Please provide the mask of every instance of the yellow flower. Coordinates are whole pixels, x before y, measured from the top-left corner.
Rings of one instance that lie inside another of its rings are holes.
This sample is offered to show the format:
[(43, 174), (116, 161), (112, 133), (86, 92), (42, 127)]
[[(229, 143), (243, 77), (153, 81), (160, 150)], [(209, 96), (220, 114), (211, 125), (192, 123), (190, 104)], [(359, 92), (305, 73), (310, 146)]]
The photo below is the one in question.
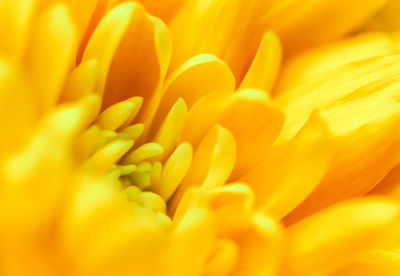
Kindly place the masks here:
[(384, 5), (386, 1), (301, 1), (181, 0), (165, 1), (143, 0), (137, 2), (105, 0), (72, 1), (2, 0), (0, 6), (0, 275), (205, 275), (212, 276), (241, 275), (397, 275), (399, 242), (397, 235), (400, 215), (398, 173), (400, 131), (398, 127), (400, 113), (398, 35), (383, 33), (362, 34), (341, 38), (356, 30)]

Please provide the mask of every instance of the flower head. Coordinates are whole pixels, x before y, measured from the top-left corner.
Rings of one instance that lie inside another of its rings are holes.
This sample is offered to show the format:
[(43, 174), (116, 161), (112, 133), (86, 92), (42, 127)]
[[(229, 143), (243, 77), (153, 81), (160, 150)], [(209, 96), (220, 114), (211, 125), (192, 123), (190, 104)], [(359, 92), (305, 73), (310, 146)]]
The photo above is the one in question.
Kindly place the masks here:
[[(358, 30), (386, 3), (382, 0), (364, 2), (356, 1), (223, 1), (209, 0), (139, 1), (135, 2), (102, 0), (76, 1), (3, 0), (0, 4), (0, 135), (0, 271), (5, 275), (237, 275), (368, 275), (366, 271), (396, 275), (399, 244), (396, 236), (400, 213), (398, 179), (399, 141), (399, 80), (398, 34), (380, 31), (342, 37)], [(338, 24), (330, 24), (334, 17)]]

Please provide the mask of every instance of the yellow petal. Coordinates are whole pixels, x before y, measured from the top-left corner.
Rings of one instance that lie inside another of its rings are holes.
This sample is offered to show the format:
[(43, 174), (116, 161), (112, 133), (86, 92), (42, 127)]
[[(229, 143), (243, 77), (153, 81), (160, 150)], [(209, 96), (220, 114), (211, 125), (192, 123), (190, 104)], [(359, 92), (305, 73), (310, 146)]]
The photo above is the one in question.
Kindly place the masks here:
[(230, 131), (216, 124), (208, 133), (198, 148), (195, 152), (192, 163), (183, 183), (179, 187), (172, 199), (169, 207), (173, 212), (176, 208), (185, 191), (191, 187), (198, 187), (200, 186), (207, 189), (223, 185), (229, 177), (233, 169), (236, 158), (236, 145), (234, 137)]
[(283, 271), (281, 275), (326, 275), (343, 265), (350, 262), (354, 256), (369, 248), (383, 237), (396, 223), (399, 217), (399, 204), (383, 199), (367, 198), (343, 203), (336, 205), (321, 212), (313, 215), (286, 229), (287, 241), (289, 245), (287, 254), (286, 261), (282, 267)]
[(35, 125), (38, 116), (34, 98), (32, 98), (32, 92), (26, 84), (26, 80), (18, 70), (2, 60), (0, 60), (0, 117), (3, 135), (0, 135), (0, 142), (1, 150), (0, 159), (2, 163), (4, 157), (13, 150), (23, 145), (29, 137)]
[(334, 273), (333, 276), (350, 276), (354, 275), (373, 276), (379, 275), (380, 276), (396, 276), (400, 270), (400, 251), (378, 250), (370, 250), (345, 267)]
[(281, 66), (282, 52), (281, 45), (279, 39), (275, 33), (270, 31), (264, 35), (257, 52), (253, 60), (251, 65), (246, 74), (240, 86), (241, 89), (251, 88), (263, 90), (270, 93), (274, 85), (279, 72)]
[(278, 269), (282, 261), (283, 235), (282, 236), (280, 225), (270, 218), (260, 214), (255, 214), (251, 220), (251, 224), (238, 235), (233, 237), (238, 247), (238, 262), (230, 275), (239, 276), (270, 276), (277, 275)]
[(226, 239), (218, 239), (215, 243), (214, 247), (208, 262), (205, 266), (204, 270), (203, 275), (208, 276), (224, 276), (230, 275), (236, 264), (238, 256), (238, 249), (236, 244), (232, 240)]
[(139, 0), (138, 2), (142, 3), (143, 5), (149, 13), (156, 16), (161, 18), (164, 22), (168, 22), (170, 19), (186, 0)]
[(329, 166), (330, 160), (330, 148), (329, 133), (326, 125), (321, 119), (318, 114), (314, 113), (307, 123), (288, 145), (284, 147), (276, 149), (266, 157), (264, 161), (240, 179), (252, 187), (256, 196), (256, 206), (262, 209), (265, 213), (275, 217), (280, 220), (291, 211), (309, 195), (321, 181), (325, 174)]
[(77, 48), (77, 36), (75, 26), (66, 6), (60, 5), (55, 5), (45, 10), (40, 16), (34, 29), (31, 38), (29, 50), (27, 53), (26, 62), (27, 70), (31, 78), (38, 100), (41, 111), (45, 111), (52, 107), (58, 99), (61, 93), (61, 90), (71, 65), (73, 64)]
[(190, 142), (196, 147), (207, 131), (215, 124), (219, 124), (232, 132), (235, 137), (237, 148), (237, 159), (231, 179), (236, 179), (263, 159), (270, 146), (278, 135), (281, 129), (284, 120), (282, 112), (271, 103), (266, 94), (262, 91), (249, 89), (241, 91), (231, 96), (223, 94), (219, 96), (213, 95), (204, 98), (197, 102), (189, 113), (182, 132), (181, 140)]
[(92, 93), (94, 93), (97, 74), (97, 69), (98, 65), (97, 60), (91, 60), (84, 62), (78, 66), (72, 71), (67, 80), (63, 91), (61, 97), (61, 102), (68, 102), (80, 99)]
[(157, 254), (162, 246), (161, 242), (166, 238), (165, 234), (156, 217), (151, 211), (141, 207), (135, 203), (127, 204), (118, 191), (114, 189), (112, 183), (104, 179), (96, 179), (91, 177), (82, 179), (67, 205), (61, 226), (62, 240), (61, 246), (74, 261), (71, 270), (88, 275), (109, 275), (115, 273), (119, 275), (128, 275), (132, 273), (139, 275), (150, 275), (159, 273), (160, 264), (152, 266), (148, 261), (158, 262)]
[(153, 140), (156, 143), (160, 144), (164, 150), (163, 154), (156, 158), (158, 162), (159, 161), (163, 161), (167, 156), (169, 156), (176, 146), (178, 142), (179, 135), (182, 129), (185, 120), (187, 115), (187, 107), (185, 101), (180, 98), (172, 107), (155, 136)]
[(177, 147), (175, 151), (171, 154), (167, 161), (166, 161), (158, 182), (152, 183), (151, 190), (158, 194), (166, 201), (170, 198), (175, 191), (186, 175), (190, 167), (192, 161), (193, 151), (192, 146), (188, 143), (183, 143)]
[(172, 105), (180, 98), (184, 99), (189, 109), (190, 109), (196, 101), (206, 94), (223, 93), (232, 92), (235, 87), (235, 80), (228, 66), (223, 62), (214, 56), (207, 54), (203, 54), (192, 58), (187, 61), (178, 68), (167, 78), (162, 99), (153, 124), (153, 128), (157, 128), (170, 110)]
[(290, 215), (287, 222), (294, 221), (323, 207), (346, 198), (363, 195), (369, 191), (396, 165), (400, 154), (398, 143), (399, 132), (398, 123), (400, 112), (400, 106), (397, 100), (400, 84), (397, 80), (400, 76), (399, 56), (389, 56), (370, 59), (353, 63), (322, 75), (317, 78), (283, 94), (280, 99), (287, 117), (278, 143), (284, 144), (293, 137), (293, 136), (306, 121), (312, 110), (319, 109), (320, 115), (327, 124), (331, 133), (332, 149), (332, 162), (325, 177), (313, 193)]
[(351, 32), (357, 29), (385, 4), (387, 0), (373, 0), (366, 2), (362, 0), (353, 0), (349, 1), (341, 0), (321, 0), (323, 1), (309, 0), (305, 1), (299, 0), (284, 0), (276, 3), (263, 18), (263, 23), (276, 32), (281, 39), (287, 53), (297, 52), (305, 48), (334, 40)]
[(270, 4), (268, 1), (252, 0), (248, 1), (236, 0), (208, 1), (200, 0), (187, 0), (171, 21), (169, 25), (174, 41), (174, 49), (172, 59), (171, 69), (175, 69), (188, 59), (199, 54), (206, 53), (213, 54), (228, 64), (237, 79), (241, 80), (252, 58), (256, 52), (263, 34), (266, 30), (264, 26), (260, 27), (257, 21)]
[(111, 130), (115, 130), (125, 125), (129, 125), (130, 122), (132, 122), (138, 113), (142, 105), (143, 99), (140, 97), (133, 97), (123, 101), (119, 102), (109, 107), (100, 114), (99, 115), (96, 120), (96, 124), (100, 126), (102, 129)]
[(295, 56), (286, 63), (282, 71), (278, 81), (276, 90), (273, 92), (276, 94), (282, 93), (293, 88), (322, 74), (336, 68), (358, 60), (362, 60), (378, 56), (394, 54), (396, 49), (393, 41), (390, 36), (382, 33), (367, 33), (348, 38), (334, 43), (312, 49), (301, 54)]
[[(211, 213), (203, 203), (195, 201), (194, 200), (183, 217), (178, 220), (174, 220), (174, 224), (175, 226), (172, 232), (169, 245), (169, 250), (166, 251), (166, 257), (165, 261), (167, 265), (167, 269), (163, 273), (173, 276), (200, 275), (207, 260), (212, 251), (215, 238), (215, 232), (213, 224), (213, 218)], [(189, 258), (186, 258), (188, 252), (197, 252)]]
[(216, 219), (216, 227), (219, 235), (224, 236), (231, 235), (242, 229), (244, 225), (248, 224), (253, 212), (254, 196), (252, 190), (246, 185), (242, 183), (230, 183), (232, 184), (227, 184), (221, 187), (214, 188), (207, 193), (207, 197), (208, 203)]
[(0, 2), (0, 30), (1, 38), (0, 53), (8, 59), (18, 62), (21, 58), (26, 46), (26, 41), (28, 38), (28, 28), (33, 11), (35, 0), (5, 0)]

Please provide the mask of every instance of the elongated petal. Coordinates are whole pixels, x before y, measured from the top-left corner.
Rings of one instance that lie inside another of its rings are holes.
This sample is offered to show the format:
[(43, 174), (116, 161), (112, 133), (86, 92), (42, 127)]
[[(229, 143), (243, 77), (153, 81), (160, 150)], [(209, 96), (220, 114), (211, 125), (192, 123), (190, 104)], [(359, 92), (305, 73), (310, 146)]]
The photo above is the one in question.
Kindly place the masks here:
[(373, 188), (398, 162), (398, 137), (399, 133), (398, 122), (400, 111), (400, 107), (397, 100), (400, 84), (397, 80), (400, 75), (399, 56), (381, 57), (353, 63), (322, 75), (314, 80), (306, 83), (286, 93), (281, 97), (287, 118), (279, 140), (283, 144), (292, 137), (304, 123), (312, 110), (319, 109), (322, 118), (327, 124), (332, 135), (332, 162), (327, 174), (313, 193), (290, 215), (287, 222), (296, 220), (321, 208), (343, 199), (365, 194)]
[(305, 82), (313, 79), (326, 72), (355, 61), (362, 60), (378, 56), (394, 54), (396, 51), (395, 43), (390, 36), (382, 33), (368, 33), (345, 39), (335, 43), (324, 46), (318, 47), (296, 56), (287, 62), (283, 68), (277, 84), (275, 94), (283, 93)]
[(26, 46), (26, 42), (28, 38), (28, 28), (33, 11), (35, 1), (31, 0), (5, 0), (0, 2), (0, 31), (1, 37), (0, 52), (9, 59), (13, 60), (18, 62), (21, 58)]
[(174, 48), (172, 60), (172, 69), (176, 68), (188, 59), (198, 54), (207, 53), (213, 54), (227, 63), (238, 80), (241, 80), (251, 60), (255, 53), (263, 35), (266, 30), (254, 24), (269, 4), (269, 2), (256, 0), (245, 1), (237, 0), (207, 1), (198, 0), (187, 0), (171, 21), (169, 25), (174, 41)]
[[(107, 107), (119, 101), (124, 100), (132, 96), (143, 96), (145, 104), (142, 112), (150, 116), (153, 109), (157, 108), (158, 102), (160, 97), (157, 93), (165, 75), (169, 61), (170, 51), (170, 43), (167, 31), (165, 27), (161, 21), (146, 14), (144, 10), (139, 4), (131, 3), (126, 3), (118, 6), (111, 11), (101, 22), (92, 37), (85, 52), (83, 61), (91, 59), (98, 59), (99, 63), (99, 79), (95, 90), (100, 94), (104, 93), (104, 99), (103, 106)], [(141, 66), (146, 63), (145, 67)]]
[(53, 106), (60, 96), (62, 87), (66, 79), (67, 73), (74, 62), (77, 46), (77, 36), (74, 24), (66, 6), (60, 5), (55, 5), (45, 10), (41, 15), (31, 37), (30, 48), (27, 54), (26, 61), (27, 69), (32, 80), (38, 99), (38, 104), (42, 111), (46, 111)]
[[(366, 2), (362, 0), (353, 0), (349, 1), (341, 0), (324, 0), (320, 1), (312, 0), (303, 1), (299, 0), (286, 0), (277, 2), (273, 8), (265, 15), (263, 24), (267, 25), (278, 34), (282, 40), (284, 47), (288, 53), (298, 51), (307, 47), (334, 40), (357, 29), (385, 4), (387, 0), (374, 0)], [(331, 24), (334, 20), (335, 24)]]
[(281, 45), (279, 39), (275, 33), (270, 31), (265, 34), (264, 35), (257, 52), (253, 60), (251, 65), (246, 74), (240, 86), (241, 89), (252, 88), (263, 90), (269, 93), (274, 85), (279, 72), (281, 66), (282, 52)]
[(328, 275), (336, 269), (344, 264), (349, 263), (353, 257), (367, 249), (382, 238), (396, 223), (399, 217), (399, 204), (383, 199), (377, 199), (371, 198), (351, 201), (334, 206), (312, 216), (288, 228), (286, 231), (289, 246), (286, 263), (282, 267), (283, 271), (282, 275)]
[(162, 99), (154, 121), (152, 127), (156, 129), (161, 123), (169, 111), (172, 105), (180, 98), (184, 99), (189, 109), (193, 106), (193, 104), (203, 96), (209, 94), (226, 93), (233, 92), (235, 85), (235, 79), (227, 65), (216, 57), (208, 54), (204, 54), (191, 58), (174, 71), (167, 79), (165, 85)]
[(241, 181), (247, 183), (254, 189), (256, 197), (256, 206), (259, 207), (268, 214), (280, 219), (289, 213), (311, 193), (320, 182), (326, 173), (329, 166), (330, 158), (330, 148), (329, 133), (326, 125), (321, 119), (318, 114), (313, 114), (307, 123), (291, 142), (286, 147), (277, 149), (255, 168), (242, 177)]
[(222, 186), (228, 179), (233, 169), (236, 159), (236, 145), (234, 137), (230, 131), (216, 124), (208, 133), (194, 154), (192, 165), (183, 183), (179, 187), (170, 204), (171, 210), (175, 210), (185, 191), (190, 187), (198, 187), (200, 186), (206, 189), (210, 189), (215, 187)]
[(190, 142), (196, 147), (207, 131), (215, 124), (219, 124), (230, 130), (235, 136), (237, 148), (237, 159), (231, 179), (236, 179), (259, 162), (260, 162), (279, 133), (284, 120), (282, 112), (274, 106), (263, 91), (247, 89), (230, 96), (223, 94), (219, 96), (211, 95), (200, 100), (191, 110), (184, 126), (181, 139)]

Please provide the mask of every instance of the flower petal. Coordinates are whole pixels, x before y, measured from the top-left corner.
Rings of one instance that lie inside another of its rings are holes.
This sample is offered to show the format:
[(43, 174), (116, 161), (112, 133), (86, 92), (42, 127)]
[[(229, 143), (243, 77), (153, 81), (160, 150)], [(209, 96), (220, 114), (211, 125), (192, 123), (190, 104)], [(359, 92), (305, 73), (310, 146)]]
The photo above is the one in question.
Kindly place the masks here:
[[(366, 2), (362, 0), (353, 0), (349, 1), (343, 0), (284, 0), (276, 3), (263, 19), (263, 23), (276, 32), (281, 39), (287, 53), (295, 52), (311, 46), (334, 40), (357, 29), (385, 4), (387, 0), (373, 0)], [(334, 20), (335, 24), (331, 24)]]
[(273, 153), (269, 154), (265, 160), (244, 176), (240, 180), (246, 183), (252, 187), (256, 196), (256, 207), (258, 207), (266, 213), (280, 220), (291, 211), (309, 195), (320, 182), (326, 173), (330, 162), (330, 149), (329, 132), (327, 127), (318, 114), (314, 113), (306, 124), (290, 143), (284, 147), (274, 149)]
[(313, 215), (286, 229), (287, 243), (291, 245), (288, 248), (286, 263), (282, 266), (283, 271), (282, 275), (327, 275), (344, 264), (349, 263), (355, 255), (369, 248), (383, 237), (398, 222), (400, 211), (398, 204), (385, 199), (366, 198), (338, 204)]
[(261, 40), (263, 34), (266, 30), (257, 26), (255, 22), (270, 3), (268, 1), (252, 0), (248, 1), (236, 0), (207, 1), (201, 0), (187, 0), (171, 21), (169, 25), (174, 41), (174, 48), (172, 60), (171, 69), (175, 69), (185, 61), (193, 56), (204, 53), (208, 53), (213, 54), (227, 63), (236, 77), (238, 81), (241, 80), (254, 55)]
[(203, 54), (191, 58), (174, 71), (167, 79), (165, 85), (162, 99), (152, 126), (155, 130), (159, 127), (162, 121), (170, 110), (172, 105), (180, 98), (184, 99), (189, 109), (192, 107), (195, 102), (203, 96), (207, 94), (224, 93), (233, 92), (235, 88), (235, 79), (227, 65), (216, 57), (208, 54)]
[(252, 88), (257, 89), (263, 90), (269, 93), (273, 87), (278, 76), (281, 65), (282, 53), (281, 45), (279, 39), (275, 33), (269, 30), (263, 37), (257, 52), (253, 60), (251, 65), (246, 74), (240, 86), (240, 89)]
[(26, 62), (27, 70), (30, 76), (38, 98), (38, 104), (42, 112), (46, 111), (54, 105), (58, 99), (70, 68), (74, 61), (77, 48), (77, 33), (71, 16), (68, 11), (67, 7), (62, 5), (55, 5), (43, 11), (38, 20), (31, 37), (30, 48), (27, 53)]
[(389, 35), (381, 33), (368, 33), (354, 36), (337, 42), (323, 46), (315, 48), (295, 56), (285, 64), (278, 81), (274, 94), (283, 93), (307, 81), (313, 80), (316, 77), (324, 73), (355, 61), (368, 59), (373, 57), (394, 54), (396, 50), (394, 42)]
[(20, 61), (21, 58), (26, 46), (26, 41), (28, 38), (28, 28), (34, 7), (34, 0), (5, 0), (0, 2), (0, 32), (1, 36), (0, 53), (8, 58), (9, 60)]
[(320, 114), (328, 126), (331, 133), (332, 155), (332, 162), (327, 174), (316, 189), (287, 219), (287, 223), (295, 221), (323, 207), (346, 198), (363, 195), (373, 188), (397, 163), (399, 159), (399, 131), (398, 124), (400, 113), (398, 99), (400, 83), (397, 79), (400, 77), (399, 56), (390, 56), (371, 59), (350, 64), (327, 73), (284, 94), (280, 99), (283, 104), (287, 118), (277, 144), (284, 144), (293, 137), (314, 109), (319, 109)]
[(223, 94), (219, 96), (212, 95), (204, 98), (194, 105), (190, 111), (183, 130), (181, 140), (190, 142), (195, 148), (206, 132), (215, 124), (219, 124), (232, 132), (236, 139), (237, 153), (237, 159), (231, 179), (235, 180), (248, 170), (261, 161), (280, 132), (284, 119), (281, 111), (273, 105), (266, 94), (262, 91), (249, 89), (240, 91), (230, 96)]
[(233, 169), (236, 158), (236, 146), (235, 139), (231, 132), (221, 126), (216, 125), (207, 134), (200, 145), (195, 152), (191, 167), (188, 172), (185, 179), (174, 195), (169, 206), (172, 213), (174, 212), (185, 191), (191, 187), (197, 187), (201, 186), (205, 189), (210, 189), (214, 187), (222, 186), (228, 179)]

